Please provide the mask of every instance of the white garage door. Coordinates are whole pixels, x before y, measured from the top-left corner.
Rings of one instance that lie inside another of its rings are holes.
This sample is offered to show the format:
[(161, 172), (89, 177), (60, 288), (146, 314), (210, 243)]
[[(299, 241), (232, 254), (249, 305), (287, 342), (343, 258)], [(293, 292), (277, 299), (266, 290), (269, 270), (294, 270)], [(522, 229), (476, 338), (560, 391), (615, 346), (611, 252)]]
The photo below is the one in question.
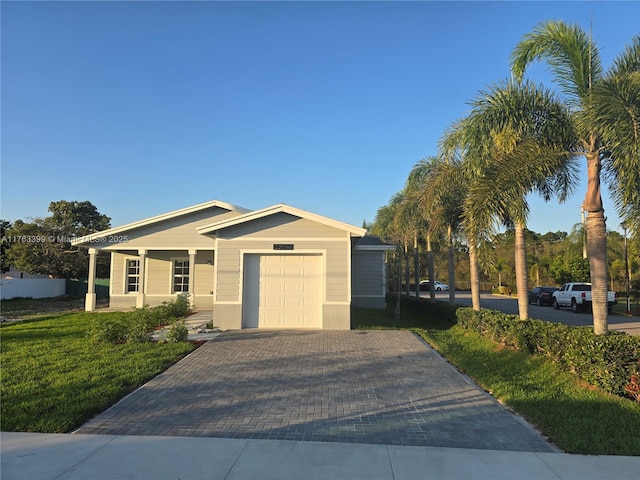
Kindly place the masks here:
[(245, 256), (243, 299), (243, 328), (321, 328), (321, 280), (320, 255), (264, 255), (250, 254)]

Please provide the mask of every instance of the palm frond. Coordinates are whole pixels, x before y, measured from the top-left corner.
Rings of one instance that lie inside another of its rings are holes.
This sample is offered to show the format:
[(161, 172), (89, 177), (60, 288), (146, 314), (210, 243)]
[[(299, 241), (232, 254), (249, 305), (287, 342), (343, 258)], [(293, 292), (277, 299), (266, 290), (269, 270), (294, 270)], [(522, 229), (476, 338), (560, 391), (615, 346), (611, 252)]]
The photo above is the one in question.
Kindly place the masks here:
[(598, 49), (595, 44), (583, 30), (577, 25), (570, 25), (562, 21), (544, 21), (536, 27), (532, 32), (525, 35), (512, 53), (511, 58), (512, 72), (516, 79), (521, 81), (528, 66), (532, 63), (538, 61), (546, 61), (550, 68), (556, 82), (567, 97), (573, 100), (578, 104), (588, 98), (592, 85), (600, 79), (603, 72)]

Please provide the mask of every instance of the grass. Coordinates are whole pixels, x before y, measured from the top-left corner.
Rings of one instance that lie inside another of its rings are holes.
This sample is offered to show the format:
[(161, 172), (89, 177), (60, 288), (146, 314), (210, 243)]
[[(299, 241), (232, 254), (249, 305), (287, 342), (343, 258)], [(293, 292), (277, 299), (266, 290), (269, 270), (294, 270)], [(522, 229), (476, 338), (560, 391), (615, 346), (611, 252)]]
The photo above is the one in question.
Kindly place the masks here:
[[(15, 323), (4, 324), (0, 329), (0, 348), (2, 412), (0, 426), (3, 431), (21, 431), (58, 433), (71, 431), (180, 359), (197, 347), (189, 343), (166, 344), (148, 343), (115, 345), (90, 343), (87, 338), (87, 328), (94, 315), (110, 316), (122, 314), (77, 312), (45, 315)], [(574, 453), (593, 454), (640, 455), (640, 404), (605, 393), (582, 383), (547, 360), (505, 348), (474, 333), (465, 331), (449, 319), (446, 305), (437, 301), (436, 311), (425, 301), (402, 305), (400, 321), (394, 320), (392, 311), (352, 308), (352, 328), (367, 329), (378, 328), (411, 329), (431, 344), (455, 365), (502, 402), (533, 424), (563, 450)], [(2, 302), (3, 310), (11, 302)], [(24, 317), (16, 307), (16, 316)]]
[(87, 337), (87, 329), (92, 315), (102, 315), (106, 318), (113, 313), (80, 313), (51, 314), (15, 323), (4, 324), (0, 330), (0, 360), (2, 367), (0, 390), (2, 401), (1, 430), (8, 431), (59, 433), (72, 431), (86, 421), (167, 368), (197, 347), (189, 343), (164, 344), (154, 343), (124, 344), (120, 345), (91, 343)]
[(432, 315), (426, 301), (423, 308), (401, 305), (401, 321), (395, 322), (392, 311), (377, 311), (354, 308), (352, 315), (353, 328), (409, 328), (432, 345), (452, 363), (500, 401), (535, 426), (556, 445), (566, 452), (586, 454), (640, 455), (640, 403), (612, 395), (580, 382), (577, 378), (546, 359), (506, 348), (473, 332), (469, 332), (443, 317), (441, 313)]
[(7, 319), (19, 319), (30, 318), (45, 314), (84, 310), (84, 298), (80, 298), (61, 296), (59, 297), (38, 299), (24, 298), (16, 298), (8, 300), (2, 300), (0, 314)]

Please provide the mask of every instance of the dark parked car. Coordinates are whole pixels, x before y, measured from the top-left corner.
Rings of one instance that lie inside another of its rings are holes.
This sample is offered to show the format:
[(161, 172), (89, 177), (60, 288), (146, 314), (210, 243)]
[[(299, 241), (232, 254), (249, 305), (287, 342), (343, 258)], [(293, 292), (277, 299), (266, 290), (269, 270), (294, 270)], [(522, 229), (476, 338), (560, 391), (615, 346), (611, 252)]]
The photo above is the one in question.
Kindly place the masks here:
[(553, 293), (559, 289), (555, 287), (538, 286), (534, 288), (531, 292), (529, 292), (528, 300), (528, 304), (535, 303), (538, 305), (551, 305), (553, 302)]

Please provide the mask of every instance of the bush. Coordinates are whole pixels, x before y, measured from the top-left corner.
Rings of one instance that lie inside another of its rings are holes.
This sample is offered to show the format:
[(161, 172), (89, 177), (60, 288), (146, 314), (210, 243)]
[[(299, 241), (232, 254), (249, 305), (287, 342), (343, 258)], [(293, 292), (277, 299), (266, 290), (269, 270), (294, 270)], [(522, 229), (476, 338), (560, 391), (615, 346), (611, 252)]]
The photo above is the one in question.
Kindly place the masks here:
[(175, 321), (169, 329), (168, 333), (166, 338), (168, 343), (174, 343), (183, 342), (187, 341), (188, 337), (188, 329), (184, 321)]
[(532, 354), (543, 355), (570, 371), (589, 384), (597, 386), (608, 392), (623, 396), (632, 376), (638, 373), (640, 356), (640, 338), (618, 332), (611, 332), (607, 335), (596, 335), (590, 327), (571, 327), (560, 324), (528, 319), (523, 321), (516, 315), (509, 315), (489, 310), (482, 310), (477, 312), (470, 308), (458, 308), (457, 313), (458, 323), (465, 329), (475, 331), (495, 341)]
[(96, 343), (123, 343), (128, 342), (137, 343), (150, 341), (153, 330), (159, 327), (163, 327), (179, 318), (186, 316), (190, 311), (188, 299), (183, 295), (170, 302), (163, 302), (160, 306), (152, 308), (148, 306), (135, 309), (131, 312), (125, 313), (118, 317), (105, 318), (98, 313), (91, 322), (88, 334), (92, 341)]
[(164, 302), (159, 306), (155, 307), (152, 309), (157, 318), (157, 326), (164, 326), (169, 324), (173, 319), (182, 318), (188, 315), (191, 311), (188, 297), (184, 295), (179, 295), (176, 299), (169, 302)]
[(101, 314), (96, 314), (90, 321), (88, 334), (90, 339), (95, 343), (122, 343), (126, 342), (128, 328), (126, 320), (124, 316), (114, 317), (107, 317)]

